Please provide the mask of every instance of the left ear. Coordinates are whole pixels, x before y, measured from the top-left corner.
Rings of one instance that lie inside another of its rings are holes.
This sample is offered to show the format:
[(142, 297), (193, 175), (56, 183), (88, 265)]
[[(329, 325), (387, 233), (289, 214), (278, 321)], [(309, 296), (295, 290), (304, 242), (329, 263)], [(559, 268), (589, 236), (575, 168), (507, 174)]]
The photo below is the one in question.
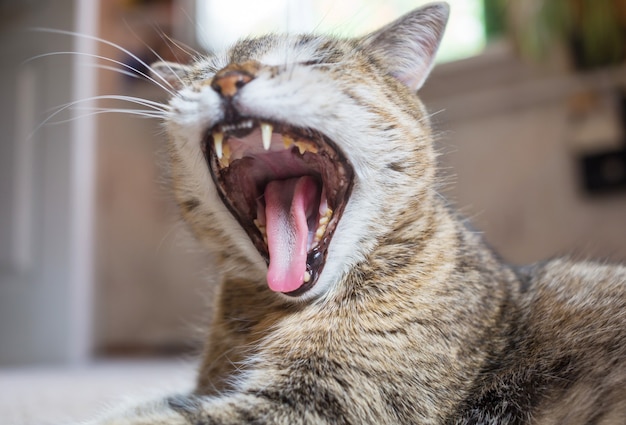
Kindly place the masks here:
[(160, 62), (153, 63), (150, 67), (151, 72), (157, 80), (166, 81), (175, 89), (181, 89), (184, 85), (183, 79), (187, 74), (191, 72), (191, 66), (170, 62), (158, 61)]
[(390, 74), (398, 79), (412, 90), (417, 91), (423, 84), (430, 72), (434, 64), (434, 58), (440, 44), (449, 15), (449, 7), (447, 3), (440, 2), (431, 4), (408, 13), (391, 23), (361, 39), (362, 46), (381, 61), (388, 69)]

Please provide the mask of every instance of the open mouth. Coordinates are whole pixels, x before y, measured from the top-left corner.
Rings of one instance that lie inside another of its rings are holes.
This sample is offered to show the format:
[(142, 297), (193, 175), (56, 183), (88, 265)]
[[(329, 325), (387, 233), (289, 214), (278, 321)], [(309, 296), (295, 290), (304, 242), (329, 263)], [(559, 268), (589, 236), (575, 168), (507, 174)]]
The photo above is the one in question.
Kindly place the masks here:
[(323, 269), (329, 245), (349, 197), (353, 182), (353, 170), (348, 161), (329, 139), (317, 131), (254, 119), (242, 119), (235, 122), (219, 123), (210, 129), (205, 137), (204, 150), (213, 180), (224, 203), (238, 221), (268, 265), (267, 281), (270, 289), (293, 296), (299, 296), (314, 287)]

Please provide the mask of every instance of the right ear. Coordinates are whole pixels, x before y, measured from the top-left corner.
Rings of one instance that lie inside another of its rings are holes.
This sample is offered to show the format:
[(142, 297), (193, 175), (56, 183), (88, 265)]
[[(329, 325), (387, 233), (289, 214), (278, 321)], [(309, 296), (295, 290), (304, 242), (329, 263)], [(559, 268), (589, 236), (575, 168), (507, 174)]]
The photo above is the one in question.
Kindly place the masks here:
[(175, 89), (180, 89), (185, 86), (184, 79), (191, 71), (191, 66), (170, 62), (158, 61), (160, 62), (153, 63), (150, 68), (155, 80), (160, 83), (164, 81), (164, 80)]
[(423, 84), (433, 66), (436, 52), (440, 44), (449, 15), (449, 6), (443, 2), (428, 5), (410, 12), (382, 28), (364, 37), (361, 42), (363, 47), (373, 55), (381, 60), (382, 64), (387, 68), (388, 72), (412, 90), (417, 91)]

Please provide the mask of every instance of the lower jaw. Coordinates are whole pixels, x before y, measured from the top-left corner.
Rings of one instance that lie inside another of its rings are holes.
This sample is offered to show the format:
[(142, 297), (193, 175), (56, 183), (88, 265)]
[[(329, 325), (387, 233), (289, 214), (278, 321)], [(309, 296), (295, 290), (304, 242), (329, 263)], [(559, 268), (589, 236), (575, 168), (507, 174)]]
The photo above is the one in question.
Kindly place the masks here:
[(310, 284), (306, 283), (301, 286), (301, 287), (294, 291), (281, 293), (287, 296), (292, 297), (294, 298), (299, 297), (309, 291), (315, 284), (314, 283)]

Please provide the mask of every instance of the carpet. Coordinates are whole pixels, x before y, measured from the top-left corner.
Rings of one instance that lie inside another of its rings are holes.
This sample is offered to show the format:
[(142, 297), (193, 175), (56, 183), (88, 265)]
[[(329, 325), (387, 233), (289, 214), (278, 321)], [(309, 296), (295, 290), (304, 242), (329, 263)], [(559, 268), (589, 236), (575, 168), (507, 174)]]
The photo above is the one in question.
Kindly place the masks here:
[(103, 361), (79, 367), (0, 368), (0, 425), (58, 425), (75, 424), (95, 416), (107, 408), (131, 398), (142, 399), (153, 399), (164, 395), (188, 391), (193, 387), (197, 365), (191, 362), (176, 360), (118, 360), (114, 361)]

